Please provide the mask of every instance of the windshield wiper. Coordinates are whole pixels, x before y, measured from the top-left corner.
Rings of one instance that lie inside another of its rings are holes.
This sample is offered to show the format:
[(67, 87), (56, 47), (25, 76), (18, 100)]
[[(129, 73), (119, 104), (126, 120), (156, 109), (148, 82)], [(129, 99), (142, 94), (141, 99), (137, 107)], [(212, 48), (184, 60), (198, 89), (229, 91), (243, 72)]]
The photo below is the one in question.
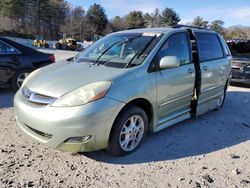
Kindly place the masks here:
[(137, 58), (141, 56), (144, 51), (146, 50), (156, 37), (156, 35), (154, 35), (145, 45), (145, 46), (137, 51), (137, 52), (127, 65), (126, 68), (130, 67), (134, 59), (137, 57)]
[[(97, 59), (95, 60), (93, 64), (95, 65), (102, 56), (110, 49), (115, 45), (122, 42), (125, 42), (127, 40), (121, 40), (123, 41), (119, 41), (114, 43), (101, 53)], [(100, 64), (99, 62), (98, 66)]]

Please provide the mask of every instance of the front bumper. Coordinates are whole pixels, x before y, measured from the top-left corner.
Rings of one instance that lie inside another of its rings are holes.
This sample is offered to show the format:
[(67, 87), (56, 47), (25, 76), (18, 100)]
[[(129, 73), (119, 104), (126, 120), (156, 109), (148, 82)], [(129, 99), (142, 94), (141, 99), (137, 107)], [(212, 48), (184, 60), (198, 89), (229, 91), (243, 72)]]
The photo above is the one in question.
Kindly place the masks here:
[[(110, 132), (114, 121), (116, 117), (125, 104), (109, 98), (106, 98), (80, 106), (74, 107), (52, 107), (45, 105), (36, 104), (28, 101), (24, 98), (20, 89), (16, 94), (14, 100), (14, 108), (16, 116), (17, 124), (24, 132), (39, 142), (53, 148), (65, 151), (76, 152), (82, 151), (84, 152), (97, 150), (105, 148), (108, 146), (108, 141)], [(71, 143), (66, 142), (68, 139), (74, 137), (81, 137), (84, 136), (91, 136), (89, 140), (83, 142)]]
[(235, 83), (239, 83), (250, 84), (250, 79), (237, 79), (233, 78), (232, 77), (231, 82)]

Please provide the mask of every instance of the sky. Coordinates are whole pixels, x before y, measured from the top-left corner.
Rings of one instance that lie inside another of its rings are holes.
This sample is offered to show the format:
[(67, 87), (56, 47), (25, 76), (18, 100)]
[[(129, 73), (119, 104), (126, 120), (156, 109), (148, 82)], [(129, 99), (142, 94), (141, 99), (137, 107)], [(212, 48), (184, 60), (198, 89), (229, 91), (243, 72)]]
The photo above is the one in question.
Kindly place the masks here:
[(109, 20), (116, 16), (123, 16), (127, 15), (130, 11), (135, 10), (152, 13), (157, 7), (162, 11), (165, 7), (173, 8), (179, 15), (181, 19), (181, 24), (184, 24), (192, 22), (193, 18), (197, 16), (201, 16), (205, 20), (210, 22), (216, 19), (224, 20), (226, 27), (234, 25), (245, 25), (250, 26), (250, 0), (67, 0), (71, 5), (76, 6), (80, 5), (86, 10), (94, 3), (100, 4), (104, 8)]

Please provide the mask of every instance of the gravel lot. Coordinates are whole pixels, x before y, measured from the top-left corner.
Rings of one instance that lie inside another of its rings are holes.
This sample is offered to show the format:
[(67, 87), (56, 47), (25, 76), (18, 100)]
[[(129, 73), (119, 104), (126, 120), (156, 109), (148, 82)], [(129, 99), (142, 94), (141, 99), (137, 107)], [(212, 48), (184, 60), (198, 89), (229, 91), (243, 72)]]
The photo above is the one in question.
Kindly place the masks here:
[[(147, 140), (138, 151), (128, 156), (119, 158), (115, 158), (102, 151), (88, 153), (74, 154), (52, 150), (41, 145), (35, 142), (30, 138), (22, 133), (15, 123), (12, 101), (14, 93), (8, 89), (0, 91), (0, 187), (106, 187), (199, 187), (250, 187), (250, 87), (230, 86), (227, 94), (227, 98), (223, 108), (219, 111), (214, 111), (195, 119), (191, 119), (177, 125), (164, 130), (156, 134), (150, 134)], [(56, 51), (56, 58), (65, 58), (71, 56), (74, 52), (63, 52), (63, 57), (60, 51)]]

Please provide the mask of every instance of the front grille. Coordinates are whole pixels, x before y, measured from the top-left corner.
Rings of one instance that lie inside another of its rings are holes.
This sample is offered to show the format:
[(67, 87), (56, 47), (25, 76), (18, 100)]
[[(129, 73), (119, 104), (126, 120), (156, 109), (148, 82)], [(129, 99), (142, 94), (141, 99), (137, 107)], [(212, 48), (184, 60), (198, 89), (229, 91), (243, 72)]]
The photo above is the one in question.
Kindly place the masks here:
[(232, 79), (242, 79), (242, 76), (238, 75), (232, 75)]
[(246, 63), (245, 61), (236, 61), (234, 60), (232, 64), (233, 67), (240, 67), (238, 68), (243, 67), (246, 65), (250, 63)]
[(240, 68), (232, 68), (232, 79), (241, 79), (242, 75), (241, 71), (240, 73)]
[(232, 68), (232, 74), (239, 74), (240, 72), (240, 68)]
[(49, 96), (44, 95), (42, 94), (36, 93), (30, 90), (29, 90), (26, 86), (22, 88), (22, 93), (26, 100), (27, 100), (34, 103), (41, 104), (45, 105), (53, 103), (57, 98)]
[(26, 124), (25, 125), (25, 126), (37, 134), (41, 136), (46, 139), (51, 139), (53, 135), (51, 134), (40, 131), (33, 128), (32, 128)]

